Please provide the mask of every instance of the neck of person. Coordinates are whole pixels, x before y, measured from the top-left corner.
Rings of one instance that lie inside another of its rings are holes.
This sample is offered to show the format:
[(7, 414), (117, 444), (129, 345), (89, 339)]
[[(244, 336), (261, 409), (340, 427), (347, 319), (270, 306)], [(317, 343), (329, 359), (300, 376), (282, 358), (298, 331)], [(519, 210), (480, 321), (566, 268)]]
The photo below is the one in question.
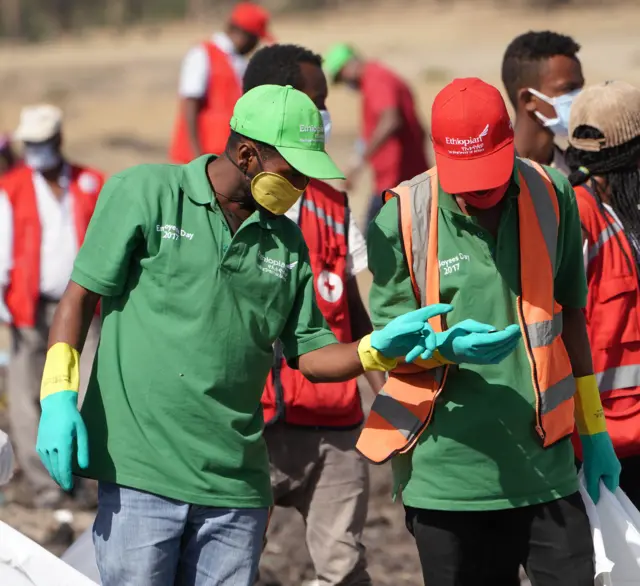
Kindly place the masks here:
[(537, 122), (526, 115), (521, 116), (516, 119), (515, 134), (515, 145), (516, 151), (519, 157), (530, 159), (540, 164), (548, 165), (552, 163), (554, 156), (555, 145), (553, 133), (549, 130)]
[(208, 178), (218, 203), (227, 221), (232, 233), (236, 232), (245, 220), (251, 216), (256, 210), (255, 204), (252, 198), (247, 198), (245, 191), (246, 179), (240, 172), (223, 157), (219, 157), (209, 163), (206, 170)]
[(65, 167), (65, 161), (62, 160), (56, 167), (42, 171), (40, 173), (54, 193), (59, 197), (62, 196), (67, 186), (61, 185), (61, 180)]

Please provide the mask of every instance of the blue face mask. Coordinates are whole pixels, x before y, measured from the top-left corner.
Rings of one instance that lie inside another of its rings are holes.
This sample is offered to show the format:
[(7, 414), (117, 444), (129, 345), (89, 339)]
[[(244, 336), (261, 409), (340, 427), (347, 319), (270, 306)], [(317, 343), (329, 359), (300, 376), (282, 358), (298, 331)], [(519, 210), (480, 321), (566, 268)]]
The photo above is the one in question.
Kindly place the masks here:
[(531, 88), (527, 88), (529, 92), (554, 108), (556, 114), (556, 118), (549, 118), (535, 110), (535, 114), (545, 127), (552, 131), (555, 135), (564, 138), (568, 137), (570, 112), (573, 101), (582, 90), (578, 89), (563, 95), (551, 98)]

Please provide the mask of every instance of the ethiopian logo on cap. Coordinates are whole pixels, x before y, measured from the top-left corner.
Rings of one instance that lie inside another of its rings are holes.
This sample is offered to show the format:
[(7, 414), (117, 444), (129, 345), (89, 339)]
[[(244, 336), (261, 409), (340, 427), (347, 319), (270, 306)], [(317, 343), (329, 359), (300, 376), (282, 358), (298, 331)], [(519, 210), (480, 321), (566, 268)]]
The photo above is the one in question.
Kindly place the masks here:
[(306, 125), (302, 124), (299, 126), (300, 136), (300, 142), (305, 143), (320, 143), (324, 146), (325, 139), (324, 132), (324, 126)]
[(460, 147), (458, 150), (449, 149), (449, 154), (477, 154), (485, 151), (484, 138), (488, 134), (490, 126), (488, 123), (481, 133), (476, 137), (470, 137), (462, 139), (456, 138), (446, 137), (446, 145), (454, 145)]

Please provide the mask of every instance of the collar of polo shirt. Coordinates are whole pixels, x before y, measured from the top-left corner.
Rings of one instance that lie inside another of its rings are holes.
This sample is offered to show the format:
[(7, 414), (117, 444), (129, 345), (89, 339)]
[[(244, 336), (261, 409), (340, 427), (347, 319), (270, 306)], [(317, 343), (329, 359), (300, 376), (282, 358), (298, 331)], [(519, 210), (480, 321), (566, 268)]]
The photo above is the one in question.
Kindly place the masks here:
[[(217, 211), (220, 207), (212, 187), (207, 176), (206, 169), (209, 162), (217, 157), (217, 155), (204, 155), (183, 166), (184, 178), (183, 184), (185, 193), (191, 201), (198, 205), (210, 205), (213, 211)], [(258, 211), (251, 215), (242, 225), (255, 222), (265, 229), (273, 230), (277, 226), (277, 222), (281, 221), (283, 217), (271, 217), (264, 213)]]

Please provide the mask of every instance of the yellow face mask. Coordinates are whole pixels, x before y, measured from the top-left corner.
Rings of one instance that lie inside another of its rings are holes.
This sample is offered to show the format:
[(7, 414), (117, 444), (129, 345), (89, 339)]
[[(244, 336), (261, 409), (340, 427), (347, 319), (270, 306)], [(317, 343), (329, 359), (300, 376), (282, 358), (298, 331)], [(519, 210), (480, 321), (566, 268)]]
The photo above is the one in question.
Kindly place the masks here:
[(271, 172), (260, 172), (251, 180), (251, 192), (256, 202), (261, 206), (270, 212), (276, 215), (283, 215), (288, 211), (303, 194), (304, 189), (299, 190), (295, 187), (286, 179), (282, 176)]

